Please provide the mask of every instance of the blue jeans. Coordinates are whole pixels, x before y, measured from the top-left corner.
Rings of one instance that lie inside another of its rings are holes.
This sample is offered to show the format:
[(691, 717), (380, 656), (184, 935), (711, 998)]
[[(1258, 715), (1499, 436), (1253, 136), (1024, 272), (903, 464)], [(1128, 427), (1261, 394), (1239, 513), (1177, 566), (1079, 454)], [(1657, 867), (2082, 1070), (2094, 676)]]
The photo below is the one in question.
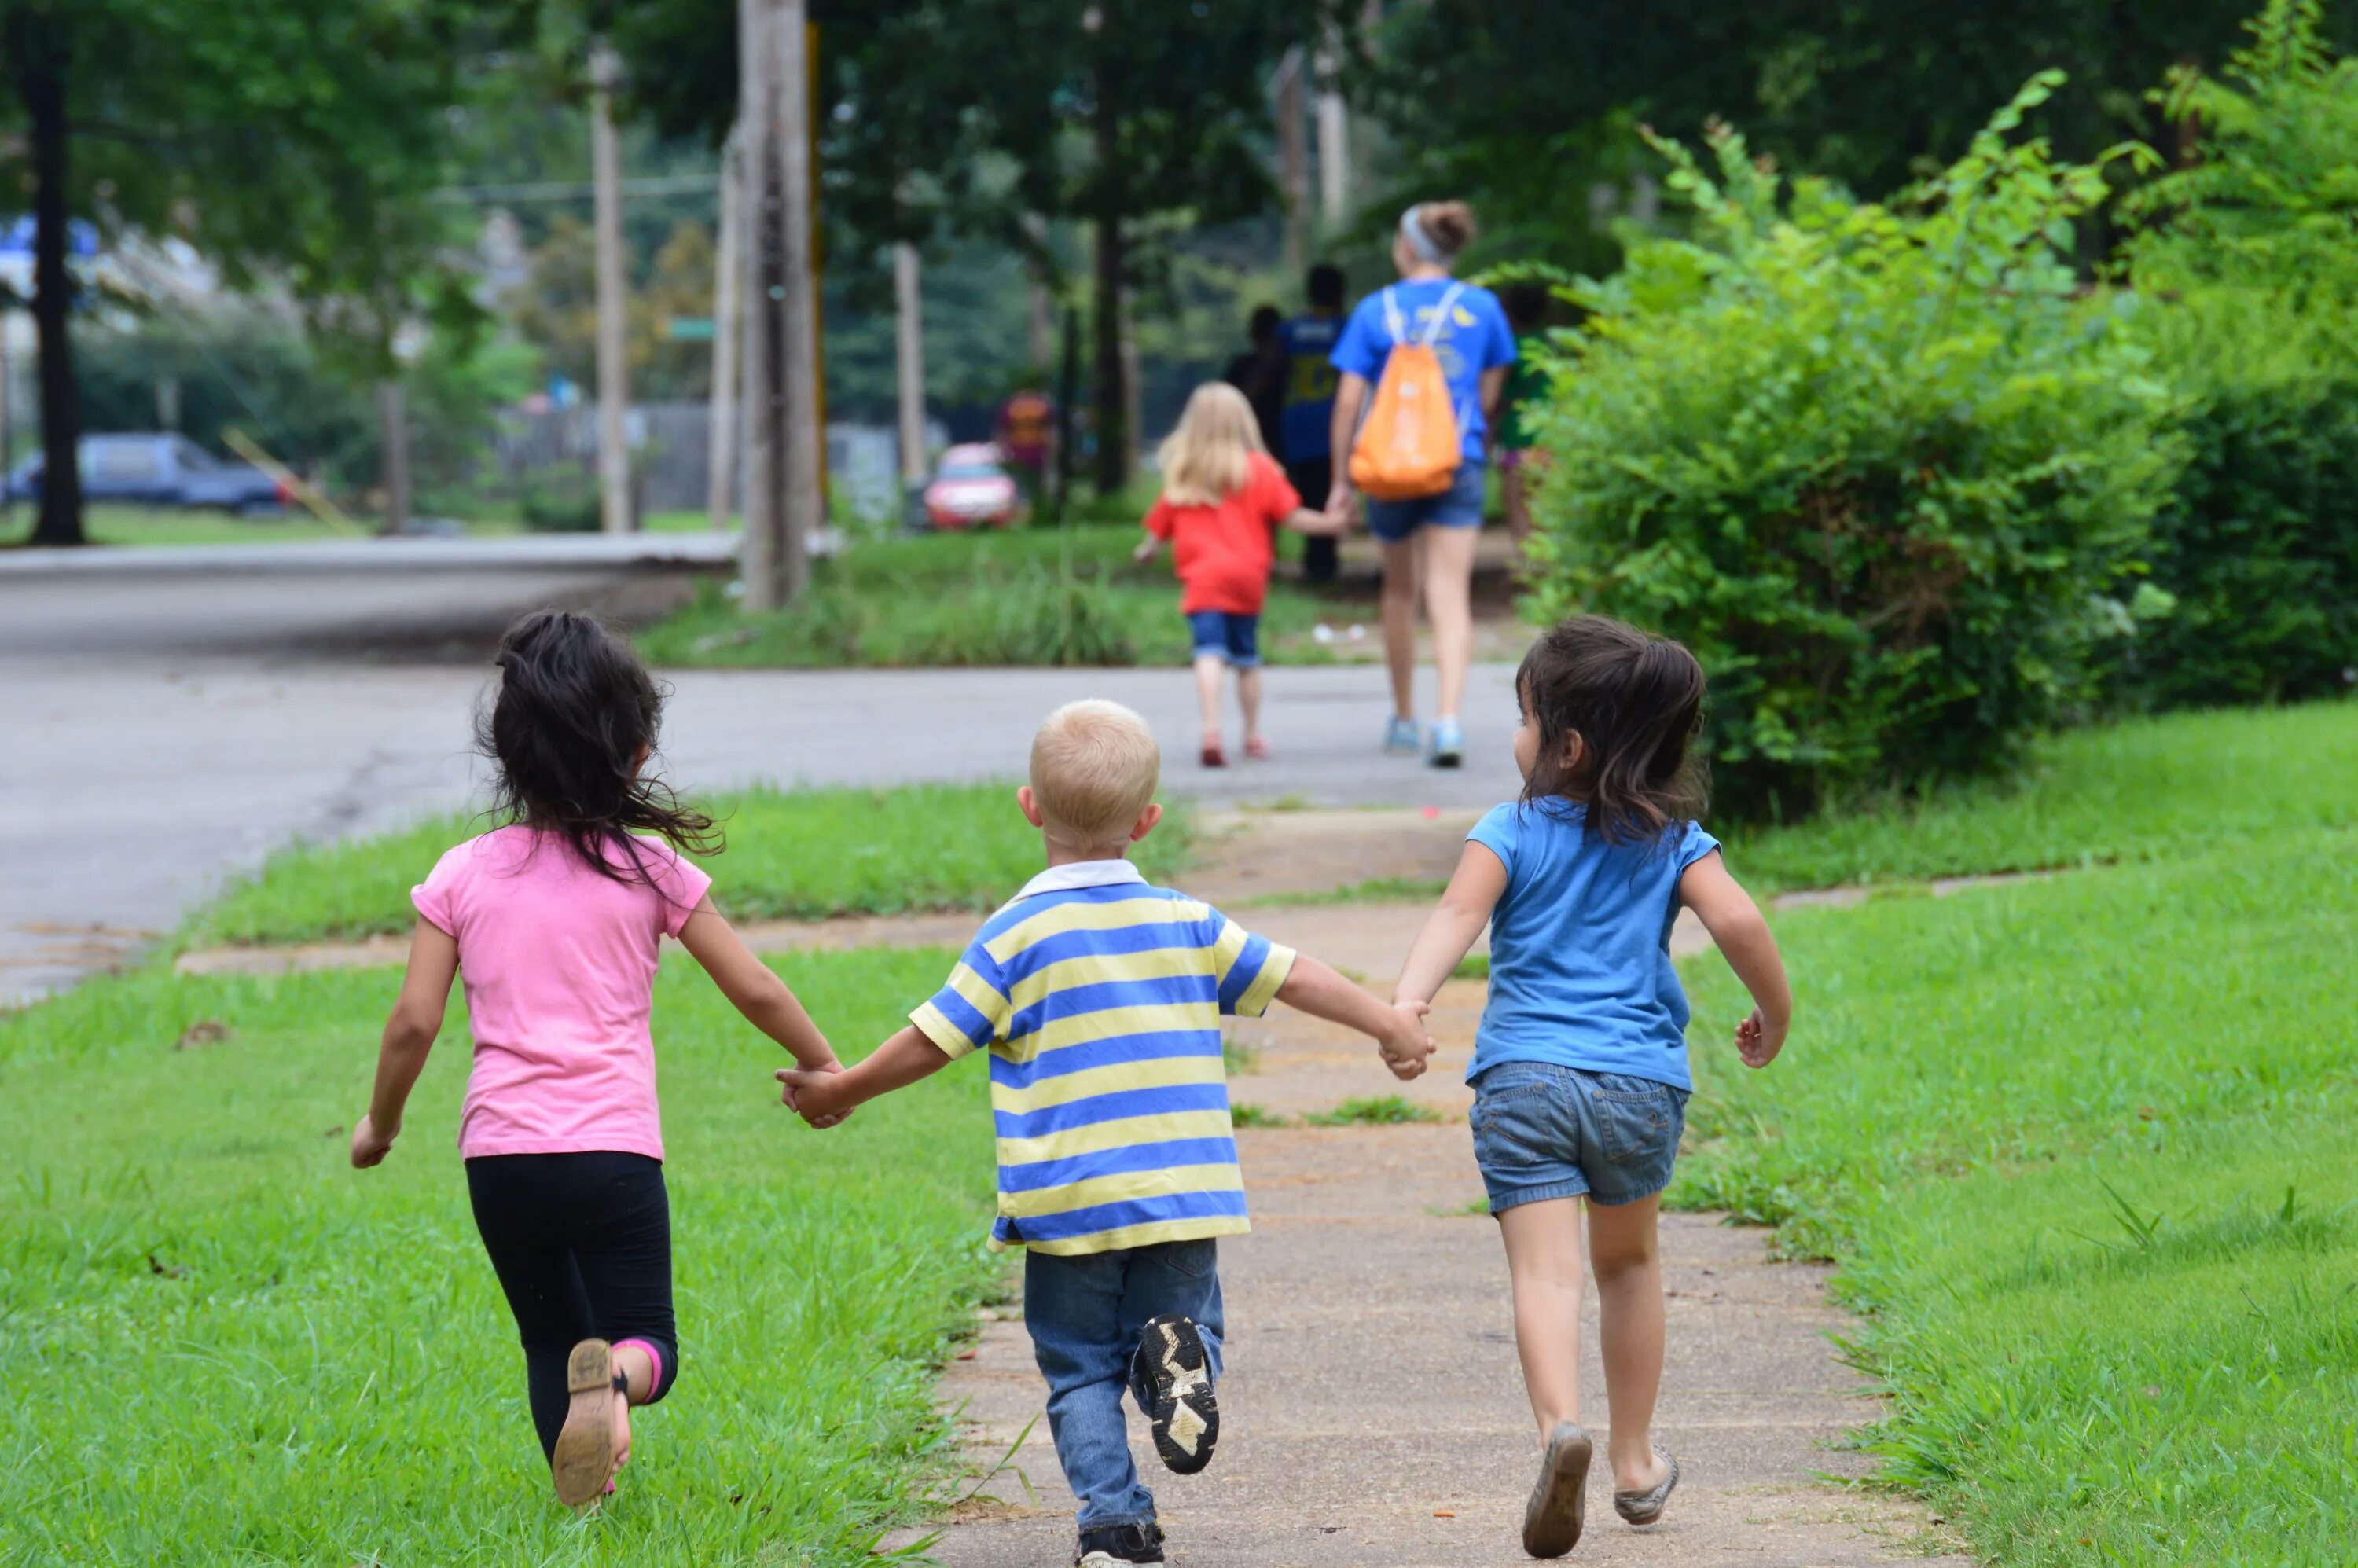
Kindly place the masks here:
[(1476, 1154), (1493, 1214), (1524, 1204), (1580, 1195), (1606, 1207), (1635, 1202), (1662, 1191), (1671, 1180), (1689, 1092), (1652, 1079), (1525, 1060), (1510, 1060), (1487, 1068), (1474, 1081), (1477, 1098), (1469, 1116)]
[(1208, 610), (1186, 612), (1195, 658), (1216, 657), (1240, 670), (1259, 667), (1260, 661), (1257, 641), (1259, 615)]
[(1121, 1403), (1125, 1387), (1143, 1411), (1150, 1398), (1136, 1355), (1144, 1323), (1159, 1314), (1184, 1314), (1197, 1325), (1216, 1382), (1221, 1371), (1223, 1318), (1215, 1240), (1205, 1238), (1075, 1256), (1027, 1252), (1024, 1310), (1039, 1368), (1048, 1384), (1047, 1412), (1058, 1457), (1068, 1485), (1079, 1501), (1078, 1529), (1086, 1530), (1154, 1520), (1154, 1500), (1135, 1472)]
[(1401, 501), (1365, 500), (1365, 514), (1369, 534), (1383, 543), (1398, 543), (1407, 540), (1421, 527), (1480, 527), (1485, 499), (1485, 469), (1479, 459), (1463, 461), (1449, 488), (1435, 494)]

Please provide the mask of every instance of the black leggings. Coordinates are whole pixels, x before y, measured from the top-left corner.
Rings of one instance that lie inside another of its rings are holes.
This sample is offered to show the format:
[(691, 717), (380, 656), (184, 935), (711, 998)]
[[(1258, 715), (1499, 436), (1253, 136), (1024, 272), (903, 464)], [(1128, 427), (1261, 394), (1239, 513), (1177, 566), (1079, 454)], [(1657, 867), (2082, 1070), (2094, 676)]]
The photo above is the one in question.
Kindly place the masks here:
[(660, 1162), (644, 1155), (613, 1151), (475, 1157), (465, 1162), (474, 1218), (520, 1331), (525, 1355), (531, 1413), (545, 1453), (552, 1454), (569, 1401), (566, 1367), (570, 1348), (585, 1337), (639, 1343), (655, 1360), (655, 1381), (644, 1403), (664, 1398), (678, 1377), (667, 1197)]

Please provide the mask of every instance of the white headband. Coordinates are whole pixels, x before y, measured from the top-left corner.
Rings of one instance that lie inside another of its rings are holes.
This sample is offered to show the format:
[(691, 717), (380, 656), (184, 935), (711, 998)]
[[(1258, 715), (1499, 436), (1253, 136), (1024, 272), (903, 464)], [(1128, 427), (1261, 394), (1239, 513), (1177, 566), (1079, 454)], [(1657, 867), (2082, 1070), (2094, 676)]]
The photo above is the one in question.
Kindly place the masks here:
[(1399, 231), (1412, 251), (1422, 259), (1430, 263), (1443, 263), (1450, 260), (1450, 254), (1437, 243), (1419, 220), (1417, 205), (1412, 205), (1402, 212)]

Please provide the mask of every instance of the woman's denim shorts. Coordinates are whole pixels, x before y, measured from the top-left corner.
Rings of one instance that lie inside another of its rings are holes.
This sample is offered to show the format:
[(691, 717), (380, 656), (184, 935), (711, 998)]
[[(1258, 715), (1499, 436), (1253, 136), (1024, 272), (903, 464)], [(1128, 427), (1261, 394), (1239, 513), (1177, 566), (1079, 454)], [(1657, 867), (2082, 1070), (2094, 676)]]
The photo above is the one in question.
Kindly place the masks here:
[(1585, 1195), (1594, 1204), (1611, 1206), (1637, 1201), (1662, 1191), (1671, 1179), (1689, 1092), (1651, 1079), (1525, 1061), (1509, 1061), (1486, 1070), (1476, 1082), (1476, 1099), (1469, 1117), (1475, 1151), (1492, 1213), (1537, 1201)]

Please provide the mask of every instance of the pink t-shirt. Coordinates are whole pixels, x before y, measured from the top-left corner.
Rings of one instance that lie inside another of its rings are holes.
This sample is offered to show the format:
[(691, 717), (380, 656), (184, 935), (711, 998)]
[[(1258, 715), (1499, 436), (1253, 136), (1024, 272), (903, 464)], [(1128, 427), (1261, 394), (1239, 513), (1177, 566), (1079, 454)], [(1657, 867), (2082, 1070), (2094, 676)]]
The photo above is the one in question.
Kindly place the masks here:
[(710, 885), (708, 875), (658, 839), (636, 839), (655, 885), (613, 880), (586, 865), (558, 836), (512, 825), (449, 849), (411, 898), (419, 914), (457, 940), (475, 1053), (459, 1133), (461, 1156), (611, 1151), (664, 1158), (649, 1016), (661, 935), (676, 935)]

